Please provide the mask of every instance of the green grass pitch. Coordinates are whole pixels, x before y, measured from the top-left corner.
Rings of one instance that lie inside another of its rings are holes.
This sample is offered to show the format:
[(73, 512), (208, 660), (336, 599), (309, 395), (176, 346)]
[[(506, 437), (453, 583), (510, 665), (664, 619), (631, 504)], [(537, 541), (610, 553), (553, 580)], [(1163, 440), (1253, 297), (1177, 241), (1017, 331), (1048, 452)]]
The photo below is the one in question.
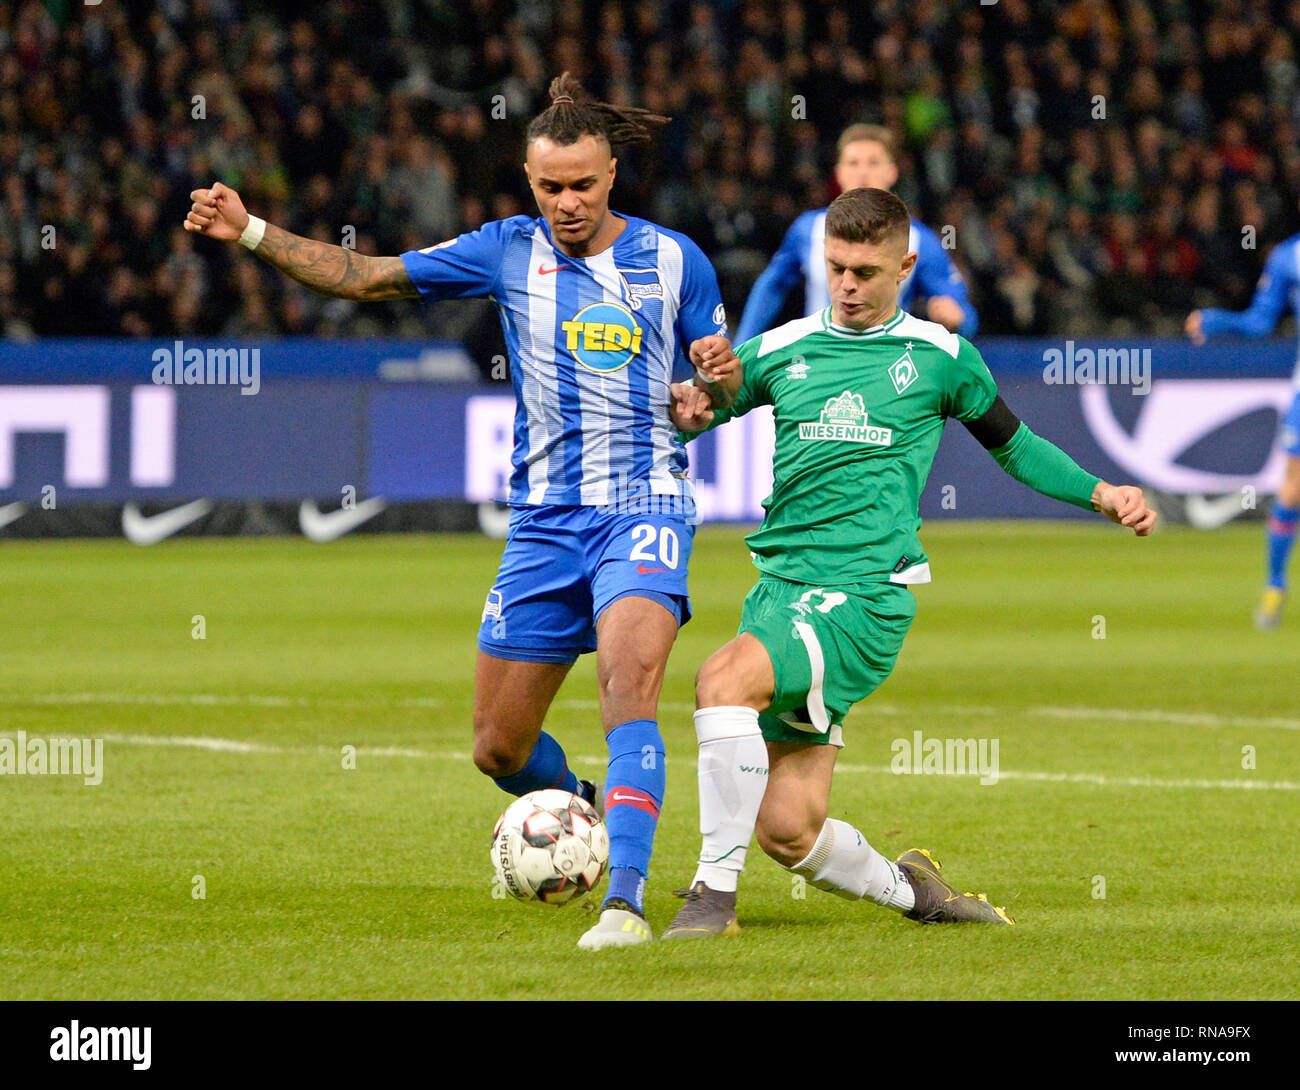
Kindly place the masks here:
[[(321, 547), (298, 539), (178, 540), (145, 550), (120, 542), (0, 543), (0, 733), (105, 738), (104, 782), (90, 787), (71, 777), (0, 776), (0, 995), (8, 999), (431, 998), (931, 998), (1278, 999), (1300, 995), (1295, 929), (1300, 813), (1300, 615), (1275, 634), (1256, 634), (1248, 623), (1262, 568), (1262, 529), (1237, 525), (1209, 535), (1171, 527), (1143, 542), (1103, 524), (932, 523), (925, 534), (936, 582), (917, 590), (921, 609), (891, 680), (848, 718), (831, 814), (852, 821), (886, 854), (930, 846), (960, 886), (986, 890), (1019, 919), (1016, 929), (919, 927), (877, 907), (803, 890), (754, 847), (742, 885), (740, 938), (583, 954), (574, 943), (592, 919), (584, 905), (550, 910), (493, 898), (487, 838), (506, 799), (468, 761), (476, 622), (502, 546), (474, 536), (359, 536)], [(646, 908), (656, 931), (669, 923), (697, 852), (692, 675), (707, 654), (731, 636), (753, 574), (738, 529), (701, 530), (691, 569), (696, 616), (670, 659), (661, 712), (670, 768)], [(1001, 780), (993, 786), (969, 776), (890, 774), (891, 743), (920, 729), (926, 737), (998, 739)], [(576, 666), (547, 722), (581, 775), (598, 776), (603, 762), (592, 656)], [(356, 768), (344, 768), (343, 746), (356, 746)]]

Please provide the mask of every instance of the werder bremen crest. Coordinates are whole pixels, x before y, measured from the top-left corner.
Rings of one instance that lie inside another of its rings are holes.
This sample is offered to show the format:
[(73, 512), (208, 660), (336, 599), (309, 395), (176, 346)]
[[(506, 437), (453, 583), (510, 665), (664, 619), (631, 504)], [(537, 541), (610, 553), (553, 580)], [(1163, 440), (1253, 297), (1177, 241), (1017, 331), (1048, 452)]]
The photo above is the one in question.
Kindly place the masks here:
[(905, 353), (891, 365), (888, 372), (898, 394), (900, 394), (918, 378), (917, 371), (911, 356), (912, 342), (907, 342)]
[(805, 422), (799, 425), (800, 440), (824, 440), (888, 446), (892, 441), (892, 429), (868, 425), (868, 418), (862, 396), (847, 390), (838, 396), (828, 399), (821, 413), (819, 423)]

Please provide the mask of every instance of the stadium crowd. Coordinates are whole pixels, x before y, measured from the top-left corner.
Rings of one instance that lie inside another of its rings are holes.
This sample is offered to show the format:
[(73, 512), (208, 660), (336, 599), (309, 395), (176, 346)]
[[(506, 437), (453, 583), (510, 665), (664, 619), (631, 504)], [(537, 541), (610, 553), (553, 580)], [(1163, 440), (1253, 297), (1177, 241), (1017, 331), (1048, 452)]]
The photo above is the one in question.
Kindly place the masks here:
[(524, 131), (554, 74), (570, 69), (594, 94), (673, 116), (653, 145), (621, 156), (614, 208), (687, 231), (715, 261), (733, 324), (753, 283), (798, 212), (828, 203), (837, 134), (857, 120), (889, 125), (901, 144), (899, 195), (937, 232), (947, 227), (986, 334), (1176, 334), (1195, 305), (1245, 305), (1268, 246), (1300, 228), (1300, 0), (1001, 0), (989, 5), (928, 0), (627, 0), (323, 0), (307, 5), (269, 0), (158, 0), (152, 3), (0, 0), (0, 332), (9, 339), (43, 335), (390, 335), (463, 337), (481, 360), (501, 338), (490, 303), (365, 304), (319, 299), (230, 247), (207, 244), (180, 229), (192, 189), (222, 179), (259, 215), (297, 232), (387, 255), (433, 244), (487, 220), (535, 210), (520, 167)]

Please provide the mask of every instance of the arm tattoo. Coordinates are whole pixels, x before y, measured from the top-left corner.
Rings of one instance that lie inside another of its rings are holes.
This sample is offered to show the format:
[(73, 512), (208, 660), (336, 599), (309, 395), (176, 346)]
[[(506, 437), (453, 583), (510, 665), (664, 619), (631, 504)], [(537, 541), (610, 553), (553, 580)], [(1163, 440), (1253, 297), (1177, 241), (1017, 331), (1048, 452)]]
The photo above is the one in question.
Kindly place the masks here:
[(372, 301), (418, 297), (418, 291), (410, 278), (400, 257), (370, 257), (346, 248), (305, 238), (268, 223), (263, 239), (254, 252), (260, 258), (318, 294), (362, 301)]

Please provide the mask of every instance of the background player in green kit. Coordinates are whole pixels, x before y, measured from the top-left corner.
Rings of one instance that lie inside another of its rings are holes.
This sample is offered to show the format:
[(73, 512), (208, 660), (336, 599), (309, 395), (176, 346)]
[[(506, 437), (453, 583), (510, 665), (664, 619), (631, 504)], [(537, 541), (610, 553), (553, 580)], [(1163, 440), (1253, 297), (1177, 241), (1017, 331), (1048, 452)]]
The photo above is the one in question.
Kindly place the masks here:
[(674, 420), (686, 431), (700, 432), (766, 403), (775, 407), (774, 486), (761, 527), (746, 539), (762, 576), (744, 602), (739, 635), (706, 660), (696, 679), (702, 854), (686, 903), (663, 937), (698, 937), (736, 933), (735, 893), (752, 833), (767, 854), (817, 887), (849, 899), (869, 899), (922, 922), (1014, 922), (981, 894), (957, 893), (926, 850), (913, 849), (891, 863), (853, 826), (828, 817), (829, 792), (845, 714), (889, 676), (917, 607), (908, 585), (929, 582), (929, 565), (919, 538), (918, 505), (947, 417), (960, 420), (1007, 472), (1043, 494), (1096, 511), (1146, 537), (1157, 520), (1138, 487), (1111, 485), (1088, 473), (1018, 420), (1002, 400), (981, 355), (969, 342), (941, 326), (906, 314), (896, 304), (896, 289), (917, 259), (907, 251), (909, 217), (903, 202), (885, 190), (861, 188), (839, 196), (827, 213), (825, 250), (832, 307), (762, 334), (735, 349), (744, 366), (728, 381), (736, 390), (732, 407), (714, 413), (708, 393), (686, 385), (674, 387)]

